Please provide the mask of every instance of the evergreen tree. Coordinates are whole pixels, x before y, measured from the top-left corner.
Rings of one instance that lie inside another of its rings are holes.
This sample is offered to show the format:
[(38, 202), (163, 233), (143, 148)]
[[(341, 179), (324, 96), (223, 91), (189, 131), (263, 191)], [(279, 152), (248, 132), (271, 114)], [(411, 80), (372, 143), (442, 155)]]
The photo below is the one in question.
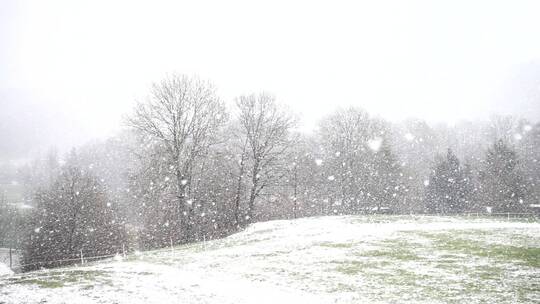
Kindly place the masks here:
[(381, 212), (381, 208), (385, 207), (395, 211), (397, 204), (402, 200), (406, 189), (403, 178), (403, 174), (399, 163), (386, 140), (383, 140), (379, 149), (374, 153), (371, 173), (370, 190), (370, 195), (376, 206), (378, 212)]
[(463, 194), (463, 203), (464, 203), (462, 211), (480, 211), (481, 206), (478, 206), (478, 193), (477, 180), (474, 173), (475, 172), (470, 164), (466, 163), (462, 168), (463, 176), (463, 182), (461, 186), (462, 196)]
[(518, 166), (519, 163), (517, 153), (502, 140), (497, 140), (492, 147), (488, 149), (484, 163), (484, 167), (480, 175), (482, 198), (485, 205), (493, 207), (493, 212), (524, 212), (527, 208), (524, 202), (527, 191), (527, 187), (521, 171)]
[(430, 177), (426, 192), (426, 211), (430, 213), (447, 214), (459, 213), (465, 211), (468, 206), (466, 204), (470, 199), (471, 182), (460, 165), (459, 160), (449, 148), (446, 157), (437, 164)]
[(523, 157), (520, 168), (522, 168), (530, 190), (528, 198), (525, 203), (528, 205), (534, 204), (536, 205), (540, 204), (540, 123), (533, 126), (525, 125), (524, 130), (525, 135), (521, 144), (521, 150)]

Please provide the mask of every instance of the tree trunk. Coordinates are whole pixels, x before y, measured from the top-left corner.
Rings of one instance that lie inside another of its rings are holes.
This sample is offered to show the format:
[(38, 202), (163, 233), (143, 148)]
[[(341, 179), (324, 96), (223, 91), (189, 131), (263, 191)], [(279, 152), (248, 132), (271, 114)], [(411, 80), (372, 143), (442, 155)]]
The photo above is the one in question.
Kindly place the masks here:
[(185, 241), (189, 240), (189, 234), (191, 233), (189, 213), (186, 209), (186, 197), (187, 181), (181, 171), (177, 169), (176, 173), (177, 183), (177, 198), (178, 200), (176, 208), (171, 210), (177, 210), (175, 215), (171, 216), (171, 220), (174, 220), (175, 222), (170, 222), (170, 238), (175, 241), (178, 241), (178, 236), (174, 235), (177, 233), (182, 233), (182, 239), (185, 243)]
[(297, 180), (298, 176), (297, 167), (295, 164), (294, 169), (294, 175), (293, 194), (293, 216), (295, 220), (297, 217), (297, 194), (298, 182)]
[(237, 181), (237, 186), (235, 198), (234, 207), (235, 225), (238, 226), (240, 225), (240, 220), (239, 216), (240, 210), (241, 189), (241, 185), (244, 172), (245, 164), (245, 151), (247, 143), (247, 140), (246, 140), (243, 147), (241, 157), (239, 175)]
[(252, 186), (250, 191), (250, 195), (248, 209), (248, 223), (252, 223), (253, 222), (254, 210), (254, 202), (256, 197), (258, 184), (258, 181), (259, 163), (257, 159), (254, 164), (253, 170), (252, 173)]

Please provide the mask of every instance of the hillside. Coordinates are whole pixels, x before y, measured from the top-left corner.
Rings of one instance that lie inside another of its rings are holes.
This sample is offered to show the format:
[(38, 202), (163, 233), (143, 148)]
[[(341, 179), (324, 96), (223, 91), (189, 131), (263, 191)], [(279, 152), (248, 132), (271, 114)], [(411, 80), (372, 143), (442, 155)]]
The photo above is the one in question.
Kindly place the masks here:
[(282, 303), (385, 303), (396, 302), (419, 303), (502, 303), (528, 303), (540, 301), (540, 223), (508, 220), (440, 217), (386, 216), (361, 217), (360, 216), (310, 218), (287, 221), (276, 221), (254, 224), (244, 231), (224, 239), (141, 253), (135, 252), (123, 260), (115, 259), (84, 265), (0, 277), (0, 303)]

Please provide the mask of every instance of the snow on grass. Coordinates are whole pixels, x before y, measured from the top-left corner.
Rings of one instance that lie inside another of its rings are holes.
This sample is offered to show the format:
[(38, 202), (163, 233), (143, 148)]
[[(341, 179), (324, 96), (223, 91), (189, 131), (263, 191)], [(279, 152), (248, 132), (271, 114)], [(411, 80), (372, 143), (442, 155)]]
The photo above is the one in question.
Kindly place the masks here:
[(13, 271), (6, 265), (2, 263), (0, 263), (0, 276), (5, 276), (14, 274), (13, 273)]
[(254, 224), (242, 232), (221, 240), (175, 247), (174, 251), (165, 249), (135, 254), (122, 261), (111, 260), (88, 265), (41, 271), (0, 278), (0, 303), (172, 303), (403, 303), (528, 303), (540, 301), (540, 223), (533, 222), (447, 217), (405, 216), (352, 216), (310, 218), (291, 221), (276, 221)]

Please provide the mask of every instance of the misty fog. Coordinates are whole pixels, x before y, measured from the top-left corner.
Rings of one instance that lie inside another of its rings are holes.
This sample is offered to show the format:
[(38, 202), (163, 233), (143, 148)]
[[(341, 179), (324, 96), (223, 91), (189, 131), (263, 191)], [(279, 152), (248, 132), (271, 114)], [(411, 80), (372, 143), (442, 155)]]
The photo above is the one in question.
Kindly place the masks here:
[(536, 2), (454, 1), (450, 2), (416, 1), (127, 1), (9, 0), (0, 2), (0, 303), (239, 303), (453, 303), (538, 303), (538, 282), (540, 271), (540, 80), (540, 4)]

